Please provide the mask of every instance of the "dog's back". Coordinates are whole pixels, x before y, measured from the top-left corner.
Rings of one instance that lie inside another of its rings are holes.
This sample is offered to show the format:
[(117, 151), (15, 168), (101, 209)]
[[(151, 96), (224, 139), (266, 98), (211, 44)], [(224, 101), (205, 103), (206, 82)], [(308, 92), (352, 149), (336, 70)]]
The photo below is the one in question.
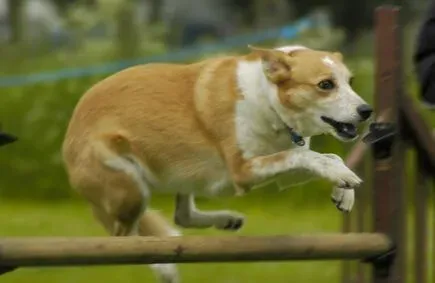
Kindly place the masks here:
[[(207, 96), (199, 88), (207, 88), (207, 81), (213, 79), (207, 77), (203, 69), (223, 60), (218, 59), (190, 65), (154, 64), (129, 68), (103, 80), (90, 89), (79, 102), (70, 121), (63, 146), (63, 156), (72, 184), (77, 187), (88, 178), (93, 179), (94, 175), (95, 159), (105, 162), (120, 156), (131, 158), (144, 170), (150, 186), (159, 185), (159, 190), (172, 190), (168, 186), (180, 182), (179, 178), (203, 181), (214, 179), (215, 171), (222, 171), (224, 167), (216, 142), (216, 137), (212, 137), (201, 119), (201, 115), (213, 115), (212, 107), (201, 105), (202, 113), (198, 115), (198, 104), (211, 103), (202, 98)], [(217, 129), (220, 125), (214, 125)]]

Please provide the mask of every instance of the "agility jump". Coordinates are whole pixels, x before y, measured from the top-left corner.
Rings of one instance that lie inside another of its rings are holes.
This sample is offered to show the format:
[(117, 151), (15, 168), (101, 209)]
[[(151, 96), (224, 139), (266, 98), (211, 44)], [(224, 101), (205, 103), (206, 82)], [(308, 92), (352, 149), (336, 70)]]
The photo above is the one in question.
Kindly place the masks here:
[[(383, 187), (372, 187), (375, 197), (373, 209), (374, 214), (373, 233), (348, 233), (282, 236), (231, 236), (209, 237), (180, 236), (176, 237), (130, 237), (33, 238), (0, 238), (0, 272), (4, 273), (20, 267), (119, 264), (187, 263), (202, 262), (231, 262), (305, 260), (354, 260), (358, 259), (373, 264), (373, 279), (369, 282), (404, 282), (403, 267), (406, 259), (403, 222), (406, 217), (402, 195), (402, 187), (391, 180), (398, 177), (393, 174), (392, 161), (403, 162), (403, 157), (397, 154), (397, 150), (402, 150), (396, 138), (403, 137), (402, 129), (397, 127), (400, 105), (392, 103), (401, 95), (399, 81), (401, 69), (397, 62), (400, 58), (393, 44), (398, 44), (398, 8), (385, 6), (379, 8), (376, 13), (377, 25), (377, 43), (378, 56), (385, 53), (383, 58), (377, 57), (377, 112), (382, 114), (386, 110), (391, 110), (383, 123), (374, 123), (365, 141), (370, 144), (374, 161), (374, 174), (375, 184), (383, 184)], [(430, 150), (425, 131), (418, 128), (416, 134), (417, 144), (421, 150)], [(425, 159), (427, 166), (435, 166), (433, 156)], [(410, 117), (415, 114), (408, 114), (408, 123), (414, 123)], [(423, 261), (423, 268), (427, 265), (427, 261)]]

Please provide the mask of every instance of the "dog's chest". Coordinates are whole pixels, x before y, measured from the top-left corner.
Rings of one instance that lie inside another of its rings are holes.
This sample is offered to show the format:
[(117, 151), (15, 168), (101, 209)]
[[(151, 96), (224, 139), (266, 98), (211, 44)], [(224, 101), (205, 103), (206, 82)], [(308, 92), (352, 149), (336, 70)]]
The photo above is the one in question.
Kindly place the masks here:
[(267, 99), (258, 94), (255, 98), (255, 103), (245, 100), (239, 101), (236, 106), (235, 124), (236, 128), (236, 135), (238, 146), (242, 152), (244, 158), (248, 159), (256, 156), (269, 155), (281, 151), (290, 149), (295, 146), (292, 141), (289, 129), (286, 126), (277, 114), (269, 105)]
[(241, 149), (245, 158), (251, 158), (256, 156), (260, 156), (273, 154), (284, 150), (288, 150), (294, 147), (294, 145), (291, 140), (290, 134), (286, 131), (280, 131), (278, 132), (272, 132), (268, 134), (261, 134), (254, 132), (250, 132), (250, 133), (240, 137), (238, 140), (240, 149)]
[(290, 149), (296, 146), (292, 141), (289, 130), (281, 125), (271, 123), (267, 121), (259, 119), (249, 119), (242, 116), (239, 116), (236, 121), (236, 134), (238, 145), (243, 154), (243, 157), (247, 159), (257, 156), (268, 155), (281, 151)]

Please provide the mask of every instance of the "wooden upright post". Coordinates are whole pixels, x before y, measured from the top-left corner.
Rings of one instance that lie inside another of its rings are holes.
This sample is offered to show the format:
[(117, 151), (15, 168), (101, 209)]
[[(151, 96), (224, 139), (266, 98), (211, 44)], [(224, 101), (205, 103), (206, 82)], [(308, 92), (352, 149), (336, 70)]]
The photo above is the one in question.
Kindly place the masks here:
[[(403, 89), (401, 57), (401, 29), (399, 17), (399, 8), (394, 6), (380, 6), (375, 13), (376, 29), (375, 50), (376, 54), (375, 93), (375, 113), (382, 113), (389, 110), (389, 116), (386, 122), (393, 126), (397, 132), (392, 139), (375, 143), (373, 147), (373, 182), (372, 186), (373, 192), (374, 216), (373, 231), (388, 234), (396, 246), (395, 257), (386, 258), (374, 265), (373, 283), (400, 283), (405, 282), (406, 276), (406, 209), (403, 179), (405, 160), (405, 147), (402, 134), (404, 124), (399, 109)], [(391, 264), (388, 276), (382, 276), (382, 264)]]

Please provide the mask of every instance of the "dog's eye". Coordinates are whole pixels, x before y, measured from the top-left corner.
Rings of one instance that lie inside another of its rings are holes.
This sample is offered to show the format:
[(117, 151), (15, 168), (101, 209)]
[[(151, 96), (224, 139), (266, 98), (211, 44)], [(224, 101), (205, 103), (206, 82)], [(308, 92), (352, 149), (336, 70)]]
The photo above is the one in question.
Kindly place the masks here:
[(318, 83), (318, 87), (323, 90), (330, 90), (334, 88), (335, 87), (335, 83), (331, 80), (324, 80)]

